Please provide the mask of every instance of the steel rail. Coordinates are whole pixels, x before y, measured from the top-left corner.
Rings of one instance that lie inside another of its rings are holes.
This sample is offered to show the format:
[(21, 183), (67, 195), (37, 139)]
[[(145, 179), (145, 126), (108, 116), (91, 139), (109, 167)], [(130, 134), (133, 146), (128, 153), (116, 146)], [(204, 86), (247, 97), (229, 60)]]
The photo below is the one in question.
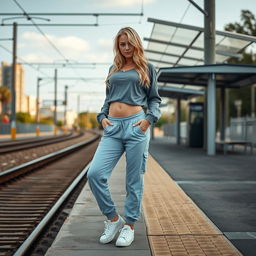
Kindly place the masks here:
[(69, 186), (64, 193), (57, 201), (52, 207), (51, 209), (46, 215), (39, 223), (33, 231), (27, 238), (13, 255), (14, 256), (20, 256), (25, 255), (25, 254), (29, 249), (33, 243), (40, 234), (45, 227), (49, 222), (54, 215), (56, 213), (63, 203), (72, 192), (81, 180), (85, 177), (89, 167), (90, 163), (89, 163), (75, 179)]
[(42, 137), (24, 138), (19, 138), (16, 140), (11, 140), (1, 141), (0, 148), (3, 148), (7, 146), (10, 146), (24, 144), (24, 143), (27, 144), (35, 142), (44, 141), (53, 139), (58, 138), (62, 138), (67, 137), (73, 134), (71, 133), (67, 133), (69, 134), (62, 135), (52, 136), (54, 135), (49, 135)]
[(78, 135), (72, 137), (70, 136), (54, 137), (55, 138), (44, 139), (37, 141), (33, 141), (25, 143), (24, 142), (22, 143), (17, 142), (17, 144), (11, 144), (7, 145), (4, 147), (0, 147), (0, 154), (2, 153), (6, 153), (13, 152), (21, 150), (28, 149), (40, 146), (49, 145), (55, 143), (62, 142), (76, 138), (82, 136), (82, 134), (78, 134)]
[(44, 165), (49, 163), (59, 158), (87, 145), (97, 140), (100, 136), (101, 135), (95, 135), (94, 137), (85, 141), (76, 144), (71, 146), (69, 146), (60, 150), (49, 154), (38, 158), (20, 165), (4, 171), (0, 173), (0, 184), (6, 183), (7, 182), (12, 179), (16, 178), (21, 175), (28, 172), (43, 166)]

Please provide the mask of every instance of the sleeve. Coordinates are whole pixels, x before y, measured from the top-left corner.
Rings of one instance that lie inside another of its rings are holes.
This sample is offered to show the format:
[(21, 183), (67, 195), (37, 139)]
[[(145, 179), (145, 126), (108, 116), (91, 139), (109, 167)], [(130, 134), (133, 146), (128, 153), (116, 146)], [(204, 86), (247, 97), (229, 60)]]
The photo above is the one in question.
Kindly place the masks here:
[(156, 77), (156, 71), (153, 65), (151, 64), (149, 64), (149, 73), (150, 83), (150, 87), (146, 89), (147, 91), (147, 104), (148, 106), (145, 119), (149, 121), (152, 124), (157, 122), (161, 115), (160, 108), (161, 98), (159, 95), (158, 91), (158, 87)]
[(102, 124), (101, 123), (101, 121), (105, 118), (107, 118), (109, 111), (109, 106), (108, 99), (109, 93), (109, 89), (106, 85), (106, 95), (105, 100), (100, 112), (97, 115), (97, 119), (98, 123)]
[[(110, 87), (106, 86), (106, 95), (105, 100), (100, 112), (97, 115), (97, 120), (100, 125), (102, 123), (100, 122), (104, 119), (102, 118), (107, 118), (109, 111), (109, 102), (108, 104), (109, 96), (109, 88)], [(113, 65), (109, 68), (109, 73), (111, 69), (112, 69)]]

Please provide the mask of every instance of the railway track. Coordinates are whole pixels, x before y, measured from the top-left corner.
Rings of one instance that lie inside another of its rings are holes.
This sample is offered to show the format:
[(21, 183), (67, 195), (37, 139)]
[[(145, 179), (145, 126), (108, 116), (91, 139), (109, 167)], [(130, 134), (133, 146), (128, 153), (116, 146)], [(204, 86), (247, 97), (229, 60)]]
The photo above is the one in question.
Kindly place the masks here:
[(79, 182), (85, 175), (90, 161), (96, 149), (100, 135), (94, 134), (91, 138), (86, 141), (78, 143), (74, 145), (56, 152), (0, 173), (0, 256), (8, 256), (12, 255), (19, 256), (24, 255), (52, 217)]
[(1, 153), (0, 156), (0, 172), (14, 168), (14, 167), (33, 160), (43, 156), (59, 150), (66, 147), (80, 142), (88, 139), (91, 135), (90, 131), (87, 131), (79, 134), (75, 133), (71, 136), (66, 137), (68, 138), (62, 138), (61, 141), (55, 141), (54, 143), (50, 142), (48, 142), (45, 144), (42, 142), (41, 146), (37, 145), (32, 146), (34, 147), (21, 149), (17, 151), (5, 153)]
[(15, 141), (1, 142), (0, 147), (0, 154), (18, 151), (26, 149), (28, 149), (41, 146), (46, 145), (52, 144), (60, 142), (65, 141), (79, 137), (83, 135), (83, 133), (75, 134), (74, 135), (71, 131), (69, 134), (64, 135), (60, 135), (56, 137), (55, 136), (53, 137), (42, 138), (24, 139), (17, 141)]

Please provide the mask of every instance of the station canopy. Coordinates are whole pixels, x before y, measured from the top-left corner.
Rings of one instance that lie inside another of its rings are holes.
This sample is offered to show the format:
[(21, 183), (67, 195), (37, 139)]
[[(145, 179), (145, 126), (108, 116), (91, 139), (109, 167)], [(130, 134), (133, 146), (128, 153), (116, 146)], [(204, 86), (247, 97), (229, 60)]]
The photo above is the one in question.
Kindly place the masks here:
[[(149, 18), (148, 21), (153, 23), (153, 26), (150, 38), (144, 38), (148, 43), (145, 53), (149, 61), (158, 69), (175, 67), (202, 66), (204, 65), (204, 28), (200, 27), (183, 24), (167, 21), (157, 19)], [(225, 63), (229, 58), (234, 57), (238, 58), (241, 56), (241, 52), (248, 46), (256, 43), (256, 37), (230, 32), (216, 30), (215, 44), (216, 54), (216, 64)], [(176, 84), (172, 78), (172, 82), (168, 81), (162, 82), (159, 83), (159, 91), (161, 96), (165, 96), (162, 94), (168, 94), (166, 90), (170, 92), (173, 87), (173, 95), (169, 93), (173, 98), (180, 97), (187, 98), (193, 95), (194, 90), (194, 96), (198, 95), (198, 90), (202, 92), (205, 85), (201, 83), (189, 85), (188, 80), (184, 80), (184, 84), (180, 83)], [(190, 95), (186, 94), (185, 89), (190, 91)], [(225, 83), (228, 84), (229, 80)]]

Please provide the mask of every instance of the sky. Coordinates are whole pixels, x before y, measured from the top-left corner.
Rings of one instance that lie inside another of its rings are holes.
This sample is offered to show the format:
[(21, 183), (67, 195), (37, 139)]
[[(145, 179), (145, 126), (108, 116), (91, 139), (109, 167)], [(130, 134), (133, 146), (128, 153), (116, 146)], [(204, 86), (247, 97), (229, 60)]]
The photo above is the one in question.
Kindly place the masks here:
[[(143, 47), (147, 48), (147, 42), (142, 38), (150, 36), (153, 24), (147, 21), (148, 17), (157, 19), (204, 27), (204, 18), (202, 13), (186, 0), (62, 0), (16, 0), (28, 13), (33, 12), (70, 12), (75, 13), (79, 12), (88, 13), (139, 13), (143, 10), (144, 16), (98, 16), (99, 26), (71, 27), (49, 27), (41, 26), (40, 28), (51, 42), (46, 40), (35, 27), (18, 26), (18, 41), (17, 50), (18, 62), (64, 62), (64, 58), (71, 62), (102, 63), (93, 68), (90, 66), (78, 69), (70, 68), (58, 68), (58, 77), (86, 78), (88, 81), (76, 80), (58, 80), (58, 100), (64, 100), (64, 87), (68, 84), (68, 109), (95, 112), (99, 112), (105, 97), (105, 88), (104, 79), (113, 60), (113, 41), (116, 34), (122, 27), (131, 26), (138, 32), (143, 42)], [(225, 24), (239, 22), (242, 9), (247, 9), (256, 15), (256, 7), (255, 0), (216, 0), (216, 30), (224, 30)], [(25, 74), (25, 95), (36, 96), (36, 85), (38, 77), (43, 77), (40, 89), (40, 100), (54, 100), (54, 83), (45, 77), (54, 77), (54, 68), (41, 68), (36, 70), (24, 64)], [(97, 21), (94, 16), (81, 16), (77, 17), (65, 16), (36, 16), (40, 18), (50, 18), (49, 22), (34, 18), (35, 23), (80, 23), (93, 24)], [(12, 38), (12, 26), (0, 26), (0, 57), (0, 61), (12, 62), (12, 57), (10, 53), (1, 47), (2, 46), (11, 51), (12, 47), (12, 40), (5, 41), (1, 39)], [(22, 13), (14, 0), (0, 0), (0, 13)], [(21, 23), (32, 23), (25, 18), (13, 20), (8, 20), (3, 23), (9, 24), (14, 22)], [(203, 0), (194, 0), (197, 4), (203, 8)], [(78, 94), (80, 98), (80, 103), (78, 108)], [(8, 16), (0, 16), (1, 20)], [(62, 105), (57, 109), (62, 110)]]

